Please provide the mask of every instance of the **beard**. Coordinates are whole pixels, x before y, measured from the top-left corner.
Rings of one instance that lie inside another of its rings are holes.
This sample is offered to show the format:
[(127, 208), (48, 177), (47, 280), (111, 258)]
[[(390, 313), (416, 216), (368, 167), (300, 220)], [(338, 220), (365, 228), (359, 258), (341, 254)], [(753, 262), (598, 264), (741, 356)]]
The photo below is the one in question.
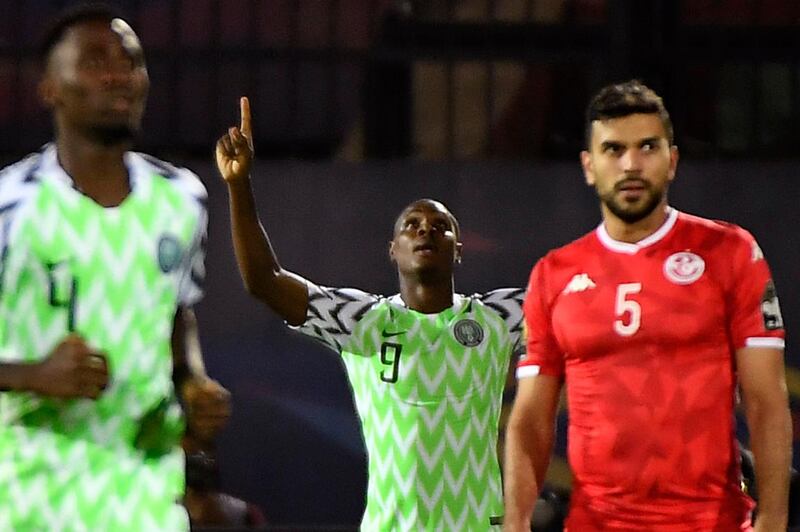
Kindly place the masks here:
[(98, 125), (90, 127), (88, 130), (89, 137), (102, 146), (108, 147), (131, 143), (136, 137), (138, 130), (128, 124), (115, 124), (113, 125)]
[[(616, 183), (611, 190), (604, 192), (597, 191), (598, 196), (603, 204), (608, 208), (611, 213), (624, 222), (628, 224), (633, 224), (649, 216), (658, 206), (662, 201), (666, 192), (666, 188), (655, 188), (650, 182), (636, 178), (629, 178)], [(624, 186), (633, 181), (644, 188), (643, 197), (637, 201), (627, 201), (623, 198), (619, 194)]]

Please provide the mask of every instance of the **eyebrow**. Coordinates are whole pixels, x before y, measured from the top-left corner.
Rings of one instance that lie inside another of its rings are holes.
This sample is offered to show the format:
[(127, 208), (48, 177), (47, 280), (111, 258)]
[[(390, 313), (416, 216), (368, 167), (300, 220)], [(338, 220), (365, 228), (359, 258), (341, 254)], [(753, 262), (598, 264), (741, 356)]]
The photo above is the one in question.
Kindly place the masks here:
[(639, 141), (639, 146), (641, 146), (645, 144), (658, 144), (660, 140), (663, 137), (657, 136), (652, 136), (643, 139)]
[[(616, 140), (607, 140), (600, 143), (601, 150), (602, 149), (624, 147), (627, 145), (624, 142)], [(633, 144), (637, 146), (642, 146), (646, 144), (658, 144), (662, 137), (658, 136), (652, 136), (641, 139)]]
[[(454, 221), (445, 212), (436, 211), (431, 214), (431, 220), (434, 222), (446, 222), (450, 229), (455, 231), (456, 226)], [(422, 216), (423, 214), (422, 209), (412, 209), (403, 215), (399, 220), (400, 224), (404, 223), (413, 217)]]

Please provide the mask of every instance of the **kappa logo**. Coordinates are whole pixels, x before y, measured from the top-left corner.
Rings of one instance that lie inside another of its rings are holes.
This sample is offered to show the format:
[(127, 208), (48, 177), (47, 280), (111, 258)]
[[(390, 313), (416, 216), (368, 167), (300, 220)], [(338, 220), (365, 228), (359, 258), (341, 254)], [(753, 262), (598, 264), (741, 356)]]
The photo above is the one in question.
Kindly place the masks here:
[(664, 273), (667, 278), (675, 284), (684, 285), (690, 284), (698, 280), (704, 272), (705, 268), (705, 262), (698, 254), (687, 251), (672, 254), (666, 260), (664, 264)]
[(573, 276), (562, 292), (564, 294), (580, 292), (597, 287), (593, 280), (589, 277), (587, 273), (581, 273)]

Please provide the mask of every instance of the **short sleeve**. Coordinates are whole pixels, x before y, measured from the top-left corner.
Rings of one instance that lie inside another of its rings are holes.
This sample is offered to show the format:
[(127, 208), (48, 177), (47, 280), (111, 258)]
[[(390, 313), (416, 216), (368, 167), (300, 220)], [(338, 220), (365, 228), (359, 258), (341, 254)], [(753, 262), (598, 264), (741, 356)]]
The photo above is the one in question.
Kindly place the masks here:
[(186, 306), (192, 306), (201, 300), (204, 294), (205, 268), (205, 261), (207, 242), (207, 232), (208, 218), (207, 211), (204, 205), (198, 203), (199, 207), (199, 214), (193, 237), (188, 252), (185, 257), (183, 265), (184, 269), (178, 290), (178, 298), (181, 305)]
[(737, 227), (739, 238), (733, 242), (734, 249), (731, 254), (733, 258), (732, 271), (733, 277), (728, 287), (729, 323), (729, 334), (736, 349), (744, 347), (771, 347), (783, 349), (784, 345), (784, 325), (776, 288), (768, 265), (761, 250), (756, 241), (747, 231)]
[(339, 288), (321, 287), (306, 280), (308, 292), (308, 308), (306, 320), (303, 324), (292, 328), (319, 341), (336, 352), (341, 352), (343, 346), (349, 339), (356, 325), (370, 309), (378, 303), (381, 297), (353, 288)]
[(521, 288), (502, 288), (490, 291), (479, 296), (479, 299), (488, 307), (495, 311), (504, 321), (509, 332), (512, 346), (512, 354), (519, 355), (524, 352), (525, 347), (522, 341), (523, 319), (523, 314), (522, 307), (525, 294), (525, 290)]
[(553, 333), (549, 299), (547, 295), (547, 284), (545, 276), (546, 268), (546, 258), (539, 261), (533, 269), (530, 278), (523, 306), (525, 328), (524, 333), (524, 339), (526, 346), (526, 353), (520, 360), (517, 367), (517, 379), (543, 374), (561, 377), (564, 373), (564, 356), (558, 346)]

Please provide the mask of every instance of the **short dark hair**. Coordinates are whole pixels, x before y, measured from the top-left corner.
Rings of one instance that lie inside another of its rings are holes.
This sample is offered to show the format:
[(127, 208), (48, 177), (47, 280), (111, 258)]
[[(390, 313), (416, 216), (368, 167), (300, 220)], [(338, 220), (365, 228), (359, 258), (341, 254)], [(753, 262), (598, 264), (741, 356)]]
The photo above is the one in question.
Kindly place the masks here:
[(396, 236), (398, 229), (398, 225), (403, 217), (409, 212), (421, 205), (425, 205), (438, 208), (440, 206), (444, 208), (444, 211), (451, 223), (453, 227), (456, 239), (460, 239), (460, 226), (458, 221), (449, 209), (440, 201), (428, 198), (423, 198), (414, 201), (407, 205), (400, 213), (395, 220), (393, 228), (393, 236)]
[(624, 117), (633, 114), (657, 114), (661, 121), (670, 144), (674, 144), (674, 135), (672, 123), (669, 114), (664, 105), (662, 98), (654, 91), (638, 80), (631, 80), (627, 82), (609, 85), (600, 90), (591, 100), (586, 111), (586, 117), (585, 140), (587, 149), (591, 147), (592, 122)]
[(70, 28), (81, 23), (97, 21), (110, 22), (116, 18), (121, 18), (119, 11), (109, 4), (98, 2), (88, 2), (69, 7), (61, 12), (56, 18), (52, 20), (43, 33), (40, 42), (37, 55), (41, 65), (46, 65), (52, 49), (59, 43)]

